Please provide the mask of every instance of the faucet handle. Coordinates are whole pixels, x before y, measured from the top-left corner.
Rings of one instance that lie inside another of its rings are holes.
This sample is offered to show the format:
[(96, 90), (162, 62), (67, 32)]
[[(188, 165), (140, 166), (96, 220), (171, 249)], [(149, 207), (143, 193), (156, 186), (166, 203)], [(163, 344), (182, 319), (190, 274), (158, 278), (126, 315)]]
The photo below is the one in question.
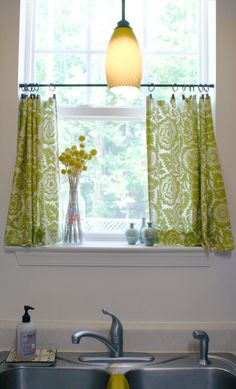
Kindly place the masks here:
[(112, 323), (110, 331), (110, 334), (112, 343), (117, 344), (123, 344), (123, 327), (120, 321), (116, 316), (105, 309), (102, 309), (102, 313), (108, 315), (112, 318)]

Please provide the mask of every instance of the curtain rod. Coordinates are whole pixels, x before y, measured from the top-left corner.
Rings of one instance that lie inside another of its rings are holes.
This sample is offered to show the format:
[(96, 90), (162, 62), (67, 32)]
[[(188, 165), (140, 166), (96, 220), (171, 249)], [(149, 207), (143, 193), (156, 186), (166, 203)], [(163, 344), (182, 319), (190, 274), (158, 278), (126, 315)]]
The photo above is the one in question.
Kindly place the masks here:
[[(87, 83), (81, 84), (77, 84), (49, 83), (41, 83), (43, 84), (35, 83), (20, 83), (19, 86), (21, 89), (33, 88), (37, 90), (37, 88), (46, 87), (50, 88), (65, 87), (107, 87), (107, 84), (99, 84), (93, 83), (85, 84)], [(204, 89), (205, 88), (214, 88), (214, 84), (182, 84), (175, 83), (171, 84), (159, 84), (151, 83), (149, 84), (145, 83), (140, 85), (142, 87), (154, 88), (156, 87), (160, 88), (164, 87), (169, 88), (193, 88), (195, 87)]]

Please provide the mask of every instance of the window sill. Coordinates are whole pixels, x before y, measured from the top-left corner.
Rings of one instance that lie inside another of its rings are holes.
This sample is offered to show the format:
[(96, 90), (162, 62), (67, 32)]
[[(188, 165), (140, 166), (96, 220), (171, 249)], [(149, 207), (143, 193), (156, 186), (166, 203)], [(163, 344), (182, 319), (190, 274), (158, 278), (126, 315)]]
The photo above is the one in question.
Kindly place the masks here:
[(165, 246), (157, 245), (149, 247), (139, 244), (132, 246), (124, 242), (112, 241), (101, 242), (89, 241), (80, 246), (68, 246), (60, 244), (52, 246), (40, 247), (17, 247), (9, 246), (5, 247), (6, 252), (14, 253), (19, 266), (59, 266), (104, 267), (211, 267), (211, 254), (207, 253), (200, 247)]

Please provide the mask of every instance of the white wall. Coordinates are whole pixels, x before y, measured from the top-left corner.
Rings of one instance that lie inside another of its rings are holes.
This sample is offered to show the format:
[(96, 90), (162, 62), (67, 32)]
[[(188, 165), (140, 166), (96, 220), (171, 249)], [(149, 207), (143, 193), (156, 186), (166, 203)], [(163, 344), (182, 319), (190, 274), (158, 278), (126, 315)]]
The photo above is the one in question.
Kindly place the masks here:
[[(71, 326), (76, 328), (79, 322), (88, 322), (96, 327), (103, 318), (100, 311), (103, 306), (117, 313), (127, 327), (143, 328), (150, 326), (157, 328), (162, 327), (161, 323), (170, 323), (172, 329), (189, 328), (194, 329), (197, 324), (205, 324), (210, 329), (217, 328), (221, 329), (224, 340), (218, 348), (227, 349), (231, 347), (236, 351), (236, 336), (232, 345), (232, 339), (226, 336), (223, 329), (232, 328), (236, 331), (236, 257), (235, 252), (231, 257), (215, 256), (212, 261), (212, 266), (208, 268), (173, 267), (141, 268), (110, 268), (50, 267), (24, 267), (17, 264), (14, 254), (5, 252), (3, 245), (4, 232), (15, 157), (17, 125), (17, 77), (19, 0), (0, 0), (0, 141), (0, 246), (0, 347), (11, 347), (12, 343), (1, 336), (1, 328), (9, 325), (12, 329), (22, 313), (23, 304), (31, 304), (37, 308), (33, 315), (36, 322), (51, 321), (51, 326), (63, 326), (63, 322), (72, 322)], [(235, 199), (236, 187), (235, 173), (236, 161), (236, 121), (235, 116), (236, 70), (236, 0), (217, 0), (217, 139), (234, 233), (236, 237), (236, 203)], [(106, 321), (104, 328), (108, 326)]]

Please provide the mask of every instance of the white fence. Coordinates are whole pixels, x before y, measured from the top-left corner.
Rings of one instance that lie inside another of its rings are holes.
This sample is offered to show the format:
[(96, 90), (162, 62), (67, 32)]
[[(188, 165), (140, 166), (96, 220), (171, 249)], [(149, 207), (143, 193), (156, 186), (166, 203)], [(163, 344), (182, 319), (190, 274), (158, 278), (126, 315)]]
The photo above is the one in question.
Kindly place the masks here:
[(141, 226), (141, 219), (120, 219), (100, 218), (87, 218), (83, 220), (83, 231), (85, 232), (100, 233), (124, 233), (127, 228), (129, 228), (129, 224), (134, 223), (135, 228), (139, 229)]

